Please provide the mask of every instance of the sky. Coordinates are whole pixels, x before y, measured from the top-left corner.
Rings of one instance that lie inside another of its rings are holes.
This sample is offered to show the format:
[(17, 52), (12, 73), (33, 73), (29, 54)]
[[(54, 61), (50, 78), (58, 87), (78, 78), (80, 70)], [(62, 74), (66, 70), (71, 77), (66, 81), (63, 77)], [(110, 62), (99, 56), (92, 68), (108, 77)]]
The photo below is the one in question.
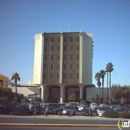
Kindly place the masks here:
[[(114, 70), (111, 75), (111, 83), (114, 84), (126, 85), (130, 85), (130, 22), (130, 0), (0, 0), (0, 74), (6, 75), (10, 79), (14, 72), (18, 72), (22, 80), (18, 83), (24, 84), (28, 84), (33, 78), (34, 51), (34, 35), (43, 32), (62, 32), (60, 31), (68, 32), (68, 26), (70, 26), (70, 32), (79, 32), (81, 29), (85, 32), (89, 32), (93, 33), (94, 37), (93, 39), (94, 43), (93, 72), (93, 84), (96, 84), (95, 73), (105, 69), (108, 62), (112, 62)], [(105, 87), (106, 85), (106, 78), (105, 76)]]

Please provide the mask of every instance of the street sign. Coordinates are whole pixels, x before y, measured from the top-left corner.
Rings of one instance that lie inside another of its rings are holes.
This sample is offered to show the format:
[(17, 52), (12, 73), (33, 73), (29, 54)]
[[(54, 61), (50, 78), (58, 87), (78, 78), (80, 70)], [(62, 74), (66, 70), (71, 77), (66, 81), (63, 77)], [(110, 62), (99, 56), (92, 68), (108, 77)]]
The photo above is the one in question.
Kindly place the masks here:
[(29, 94), (28, 97), (28, 99), (40, 98), (42, 96), (38, 94)]

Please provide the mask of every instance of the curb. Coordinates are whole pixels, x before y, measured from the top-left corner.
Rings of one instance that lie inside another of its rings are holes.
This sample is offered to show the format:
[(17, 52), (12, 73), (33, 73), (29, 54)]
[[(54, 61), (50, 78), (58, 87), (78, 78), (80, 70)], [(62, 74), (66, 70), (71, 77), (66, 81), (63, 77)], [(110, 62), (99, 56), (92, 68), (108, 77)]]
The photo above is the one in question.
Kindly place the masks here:
[(109, 124), (110, 125), (106, 124), (32, 124), (18, 123), (13, 124), (15, 123), (0, 123), (0, 126), (6, 126), (6, 127), (10, 126), (17, 127), (15, 126), (26, 127), (24, 126), (29, 127), (98, 127), (113, 128), (117, 128), (118, 126), (117, 125), (113, 125)]

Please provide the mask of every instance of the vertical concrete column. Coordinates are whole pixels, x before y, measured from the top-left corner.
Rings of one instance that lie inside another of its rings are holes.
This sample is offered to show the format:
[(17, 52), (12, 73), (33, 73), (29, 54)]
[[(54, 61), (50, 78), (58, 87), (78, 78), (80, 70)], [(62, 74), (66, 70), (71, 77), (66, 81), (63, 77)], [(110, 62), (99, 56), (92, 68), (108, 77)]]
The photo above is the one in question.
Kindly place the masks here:
[(83, 97), (83, 85), (79, 85), (80, 93), (80, 99), (84, 98)]
[(64, 99), (64, 86), (62, 85), (60, 85), (60, 103), (63, 103)]
[(43, 85), (41, 85), (41, 99), (43, 102), (45, 95), (45, 86)]
[(63, 64), (63, 32), (61, 32), (60, 43), (60, 66), (59, 64), (60, 68), (59, 74), (60, 72), (59, 77), (59, 81), (60, 85), (62, 82), (62, 78)]
[(82, 62), (83, 64), (82, 57), (83, 59), (82, 55), (83, 51), (82, 52), (83, 40), (82, 31), (80, 31), (80, 42), (79, 46), (80, 44), (79, 49), (79, 58), (80, 56), (79, 65), (79, 83), (82, 84), (82, 72), (83, 68), (82, 70), (83, 65)]

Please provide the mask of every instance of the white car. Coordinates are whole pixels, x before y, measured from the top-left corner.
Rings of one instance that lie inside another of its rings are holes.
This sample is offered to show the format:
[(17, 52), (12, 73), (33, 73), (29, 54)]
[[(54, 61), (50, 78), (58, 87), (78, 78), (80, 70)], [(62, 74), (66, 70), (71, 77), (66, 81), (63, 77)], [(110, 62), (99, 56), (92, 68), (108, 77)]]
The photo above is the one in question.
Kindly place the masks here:
[(78, 107), (78, 111), (84, 110), (83, 109), (84, 107), (85, 109), (86, 105), (81, 105)]
[(108, 107), (99, 107), (97, 110), (98, 117), (99, 116), (104, 116), (102, 115), (106, 112), (105, 111), (109, 109)]
[(62, 114), (67, 115), (75, 115), (76, 111), (77, 110), (73, 107), (71, 106), (67, 106), (63, 108)]

